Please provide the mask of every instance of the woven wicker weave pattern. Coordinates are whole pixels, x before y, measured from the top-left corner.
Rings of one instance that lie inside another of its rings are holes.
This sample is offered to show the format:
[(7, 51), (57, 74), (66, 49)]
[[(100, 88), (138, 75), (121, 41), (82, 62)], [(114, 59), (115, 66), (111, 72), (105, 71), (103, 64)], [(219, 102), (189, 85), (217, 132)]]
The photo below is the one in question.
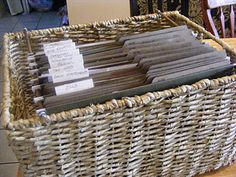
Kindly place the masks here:
[[(181, 88), (187, 92), (180, 95), (174, 90), (168, 93), (150, 93), (143, 97), (139, 97), (124, 100), (123, 105), (129, 105), (129, 108), (119, 107), (119, 103), (114, 100), (108, 104), (110, 108), (91, 109), (87, 108), (87, 116), (79, 116), (77, 111), (72, 111), (70, 117), (75, 117), (65, 121), (62, 120), (69, 117), (65, 112), (61, 114), (62, 121), (51, 125), (48, 127), (39, 127), (36, 129), (25, 129), (21, 131), (11, 132), (10, 137), (12, 146), (24, 169), (27, 176), (39, 176), (45, 174), (46, 171), (49, 176), (63, 175), (61, 176), (91, 176), (95, 174), (103, 176), (154, 176), (157, 174), (164, 176), (191, 176), (232, 163), (235, 158), (236, 143), (235, 141), (236, 119), (234, 115), (236, 114), (235, 105), (236, 99), (235, 82), (229, 82), (229, 78), (225, 78), (220, 85), (216, 80), (211, 82), (207, 80), (197, 83), (194, 88), (189, 87)], [(160, 97), (164, 95), (170, 94), (168, 98)]]
[[(235, 92), (236, 75), (229, 76), (213, 80), (203, 80), (190, 86), (184, 86), (174, 89), (116, 100), (112, 100), (102, 104), (55, 114), (49, 116), (50, 124), (45, 125), (43, 121), (35, 115), (35, 108), (32, 104), (32, 95), (21, 82), (27, 80), (24, 68), (17, 67), (19, 60), (24, 60), (26, 56), (26, 48), (22, 33), (5, 35), (4, 60), (4, 71), (5, 75), (3, 116), (5, 125), (8, 130), (9, 141), (23, 169), (26, 176), (139, 176), (191, 176), (232, 163), (236, 157), (236, 119), (235, 114), (236, 90)], [(41, 50), (41, 43), (47, 41), (56, 41), (60, 39), (70, 37), (76, 42), (91, 42), (99, 40), (113, 39), (120, 35), (130, 33), (136, 33), (170, 27), (168, 20), (162, 18), (158, 15), (150, 15), (103, 23), (99, 24), (74, 26), (67, 28), (60, 28), (31, 32), (32, 47), (34, 51)], [(220, 40), (216, 39), (202, 28), (175, 12), (170, 12), (165, 14), (179, 24), (186, 23), (195, 30), (217, 41), (230, 53), (235, 55), (234, 50)]]

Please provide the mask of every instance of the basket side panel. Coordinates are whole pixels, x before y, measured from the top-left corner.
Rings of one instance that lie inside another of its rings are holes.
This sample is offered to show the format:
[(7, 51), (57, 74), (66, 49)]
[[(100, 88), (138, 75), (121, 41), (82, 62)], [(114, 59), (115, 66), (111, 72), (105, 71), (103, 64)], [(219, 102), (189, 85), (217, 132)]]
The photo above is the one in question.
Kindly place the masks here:
[(9, 137), (12, 146), (27, 176), (91, 176), (95, 175), (104, 176), (192, 176), (230, 164), (235, 160), (236, 144), (236, 116), (235, 104), (236, 98), (235, 81), (227, 84), (213, 84), (209, 87), (188, 92), (182, 95), (159, 99), (155, 99), (147, 104), (141, 104), (128, 108), (119, 108), (101, 113), (91, 114), (87, 116), (76, 116), (70, 120), (60, 121), (48, 127), (43, 127), (35, 129), (27, 129), (20, 131), (10, 132)]

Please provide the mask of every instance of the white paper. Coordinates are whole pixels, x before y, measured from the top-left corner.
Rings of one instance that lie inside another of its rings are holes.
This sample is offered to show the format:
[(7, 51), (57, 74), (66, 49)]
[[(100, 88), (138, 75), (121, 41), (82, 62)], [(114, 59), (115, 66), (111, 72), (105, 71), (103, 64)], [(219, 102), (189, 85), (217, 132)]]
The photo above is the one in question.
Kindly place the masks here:
[(83, 61), (81, 62), (77, 61), (79, 62), (72, 60), (67, 60), (63, 61), (60, 61), (52, 63), (50, 63), (50, 68), (58, 68), (62, 66), (66, 66), (64, 67), (69, 66), (72, 64), (77, 65), (77, 68), (82, 70), (83, 69), (84, 69)]
[(94, 87), (93, 81), (92, 79), (88, 79), (86, 80), (80, 81), (68, 84), (63, 85), (61, 86), (55, 87), (56, 96), (57, 95), (62, 95), (76, 92), (92, 88)]
[(74, 42), (70, 39), (68, 40), (60, 41), (48, 43), (43, 44), (43, 47), (51, 47), (59, 45), (68, 44), (69, 44)]
[[(54, 68), (59, 67), (66, 65), (72, 65), (70, 64), (78, 65), (79, 68), (82, 64), (82, 66), (84, 65), (83, 56), (81, 55), (77, 55), (71, 54), (73, 55), (66, 55), (61, 57), (55, 58), (49, 58), (48, 56), (49, 65), (50, 63), (50, 68)], [(85, 67), (81, 68), (82, 69)]]
[(53, 74), (51, 74), (53, 82), (54, 83), (58, 83), (72, 80), (85, 78), (88, 77), (89, 77), (89, 73), (88, 69), (84, 69), (83, 71), (76, 70), (72, 70), (67, 72), (63, 72), (59, 73), (60, 72), (52, 73), (52, 70), (51, 73)]
[(76, 47), (74, 43), (70, 43), (72, 44), (65, 44), (52, 47), (46, 47), (45, 46), (44, 51), (46, 55), (47, 56), (58, 53), (62, 53), (63, 52), (68, 51), (68, 53), (74, 50), (76, 50)]
[(52, 59), (48, 59), (50, 65), (58, 62), (65, 61), (71, 61), (75, 60), (76, 62), (76, 59), (79, 63), (79, 61), (82, 62), (83, 62), (82, 58), (81, 60), (80, 57), (76, 56), (67, 56), (69, 57), (56, 58)]
[(83, 63), (79, 62), (71, 62), (69, 61), (68, 63), (64, 62), (64, 65), (61, 65), (58, 67), (53, 68), (52, 66), (52, 68), (48, 70), (50, 74), (60, 73), (65, 72), (69, 72), (77, 70), (78, 71), (84, 71), (85, 69)]
[(80, 53), (79, 49), (74, 49), (76, 50), (68, 51), (62, 51), (58, 53), (53, 53), (47, 56), (50, 61), (50, 59), (61, 58), (73, 55), (80, 55)]
[(89, 73), (87, 69), (84, 68), (84, 65), (83, 56), (80, 54), (79, 49), (76, 49), (75, 43), (72, 42), (72, 40), (65, 40), (67, 41), (62, 41), (46, 44), (44, 44), (44, 51), (48, 58), (48, 61), (50, 65), (49, 73), (52, 79), (53, 83), (57, 83), (78, 79), (82, 79), (88, 77), (89, 77)]

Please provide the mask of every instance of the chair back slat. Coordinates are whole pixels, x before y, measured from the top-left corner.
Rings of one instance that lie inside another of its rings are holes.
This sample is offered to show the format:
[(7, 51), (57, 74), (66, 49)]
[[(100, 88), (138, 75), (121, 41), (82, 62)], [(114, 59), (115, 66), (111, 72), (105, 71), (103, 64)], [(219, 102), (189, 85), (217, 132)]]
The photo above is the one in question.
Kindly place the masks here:
[(230, 17), (231, 31), (231, 35), (234, 39), (235, 35), (235, 17), (234, 6), (232, 5), (229, 7), (231, 8)]
[(207, 14), (206, 15), (208, 23), (206, 24), (207, 26), (208, 31), (209, 31), (213, 34), (218, 38), (219, 38), (219, 35), (215, 25), (214, 22), (213, 18), (211, 14), (211, 10), (209, 8), (206, 12)]
[(225, 18), (224, 14), (223, 9), (224, 8), (220, 7), (220, 21), (221, 23), (222, 35), (224, 39), (226, 37), (225, 26)]
[(230, 21), (231, 37), (234, 37), (235, 35), (235, 18), (234, 5), (236, 4), (236, 0), (201, 0), (201, 3), (204, 21), (206, 29), (214, 35), (219, 38), (219, 34), (218, 32), (212, 16), (211, 11), (211, 10), (215, 8), (219, 8), (220, 10), (220, 21), (222, 33), (222, 37), (224, 38), (226, 37), (225, 18), (224, 12), (223, 9), (224, 6), (230, 6)]
[(236, 0), (208, 0), (208, 8), (211, 9), (220, 7), (225, 6), (236, 4)]

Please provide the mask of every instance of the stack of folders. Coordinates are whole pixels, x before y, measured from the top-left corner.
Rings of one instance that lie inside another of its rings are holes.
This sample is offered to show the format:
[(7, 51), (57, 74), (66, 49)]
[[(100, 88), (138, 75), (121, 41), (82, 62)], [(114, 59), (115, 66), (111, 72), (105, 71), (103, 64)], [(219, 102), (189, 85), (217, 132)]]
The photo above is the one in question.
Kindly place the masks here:
[(177, 87), (184, 84), (191, 84), (201, 79), (218, 77), (221, 75), (226, 75), (232, 72), (233, 66), (227, 56), (225, 51), (218, 51), (214, 48), (196, 39), (192, 31), (185, 26), (181, 26), (173, 28), (122, 37), (116, 40), (85, 44), (77, 46), (70, 40), (44, 44), (43, 48), (43, 52), (38, 52), (28, 56), (29, 72), (31, 76), (30, 85), (35, 96), (34, 101), (40, 109), (44, 108), (48, 109), (68, 105), (78, 104), (84, 102), (88, 104), (104, 101), (108, 99), (116, 98), (138, 94)]

